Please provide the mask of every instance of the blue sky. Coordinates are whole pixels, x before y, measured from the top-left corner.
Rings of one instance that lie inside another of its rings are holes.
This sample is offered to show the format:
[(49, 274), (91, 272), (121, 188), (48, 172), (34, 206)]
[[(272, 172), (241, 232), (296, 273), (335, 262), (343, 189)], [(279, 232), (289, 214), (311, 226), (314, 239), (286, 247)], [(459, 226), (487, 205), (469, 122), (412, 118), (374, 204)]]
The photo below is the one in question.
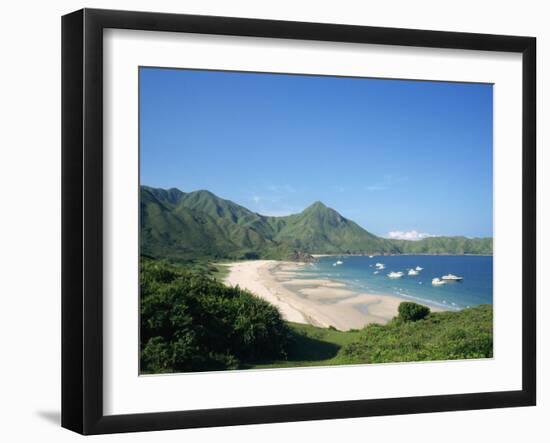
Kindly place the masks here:
[(386, 236), (451, 235), (492, 236), (492, 85), (394, 80), (140, 68), (140, 178), (142, 184), (166, 188), (175, 187), (187, 192), (204, 188), (264, 215), (284, 215), (299, 212), (315, 201), (320, 200), (375, 234)]

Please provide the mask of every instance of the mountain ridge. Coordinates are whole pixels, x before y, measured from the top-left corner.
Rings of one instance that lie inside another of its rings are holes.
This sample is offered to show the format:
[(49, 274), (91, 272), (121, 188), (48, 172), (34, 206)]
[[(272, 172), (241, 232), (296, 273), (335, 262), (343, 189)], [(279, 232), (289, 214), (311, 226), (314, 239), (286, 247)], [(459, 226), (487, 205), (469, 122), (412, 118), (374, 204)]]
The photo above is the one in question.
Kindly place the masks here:
[(470, 239), (462, 236), (448, 237), (430, 237), (417, 241), (388, 239), (376, 236), (320, 201), (316, 201), (299, 213), (278, 217), (261, 215), (231, 201), (222, 198), (207, 190), (199, 190), (186, 193), (176, 188), (166, 189), (140, 186), (140, 241), (142, 255), (179, 260), (187, 260), (201, 257), (219, 259), (258, 258), (274, 258), (283, 259), (300, 254), (368, 254), (429, 253), (446, 254), (492, 254), (492, 238)]

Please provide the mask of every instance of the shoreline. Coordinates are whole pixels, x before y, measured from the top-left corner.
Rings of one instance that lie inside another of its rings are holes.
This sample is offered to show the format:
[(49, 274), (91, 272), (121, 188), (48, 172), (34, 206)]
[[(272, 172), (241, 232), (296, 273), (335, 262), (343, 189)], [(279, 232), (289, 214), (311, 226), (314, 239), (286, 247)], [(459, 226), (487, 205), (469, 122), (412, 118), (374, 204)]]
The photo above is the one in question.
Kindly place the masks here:
[[(321, 327), (334, 327), (339, 330), (359, 329), (371, 323), (384, 324), (397, 315), (399, 304), (410, 299), (392, 295), (376, 294), (354, 291), (341, 282), (322, 278), (299, 278), (299, 271), (308, 264), (285, 261), (267, 260), (256, 260), (226, 264), (229, 271), (223, 283), (246, 289), (275, 306), (286, 321), (308, 324)], [(444, 309), (422, 303), (434, 311), (440, 311)]]

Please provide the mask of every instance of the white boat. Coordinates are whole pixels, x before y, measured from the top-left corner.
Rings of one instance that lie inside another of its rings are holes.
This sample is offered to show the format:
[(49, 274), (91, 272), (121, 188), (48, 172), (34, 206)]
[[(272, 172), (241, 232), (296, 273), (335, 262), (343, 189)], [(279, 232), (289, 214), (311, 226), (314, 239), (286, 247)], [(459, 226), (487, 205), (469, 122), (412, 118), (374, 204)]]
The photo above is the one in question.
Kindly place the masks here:
[(448, 274), (441, 277), (441, 280), (448, 281), (459, 281), (463, 280), (463, 277), (457, 276), (452, 274)]
[(404, 275), (403, 272), (390, 272), (390, 273), (386, 275), (390, 278), (399, 278), (403, 276)]
[(441, 278), (436, 278), (432, 279), (432, 285), (440, 285), (445, 284), (445, 281), (440, 279)]
[(369, 258), (373, 258), (374, 256), (373, 255), (369, 255)]
[(343, 262), (339, 260), (335, 263), (338, 265), (344, 264), (343, 263)]
[(415, 276), (419, 274), (419, 271), (418, 271), (414, 269), (409, 269), (408, 274), (410, 276)]
[(415, 270), (418, 271), (424, 270), (423, 269), (423, 268), (419, 266), (416, 266)]
[(375, 266), (377, 269), (381, 270), (385, 268), (385, 265), (381, 263), (376, 263)]

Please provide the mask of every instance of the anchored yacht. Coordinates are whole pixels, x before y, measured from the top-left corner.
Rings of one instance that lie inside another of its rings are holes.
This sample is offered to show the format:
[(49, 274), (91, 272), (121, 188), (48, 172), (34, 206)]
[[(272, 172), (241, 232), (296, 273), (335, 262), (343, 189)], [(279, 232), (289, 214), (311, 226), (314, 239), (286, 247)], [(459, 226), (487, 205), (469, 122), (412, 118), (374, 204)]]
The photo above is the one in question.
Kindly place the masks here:
[(441, 280), (448, 281), (459, 281), (463, 280), (463, 277), (457, 276), (452, 274), (448, 274), (441, 277)]
[(403, 276), (404, 275), (403, 272), (390, 272), (390, 273), (386, 275), (391, 278), (399, 278)]

